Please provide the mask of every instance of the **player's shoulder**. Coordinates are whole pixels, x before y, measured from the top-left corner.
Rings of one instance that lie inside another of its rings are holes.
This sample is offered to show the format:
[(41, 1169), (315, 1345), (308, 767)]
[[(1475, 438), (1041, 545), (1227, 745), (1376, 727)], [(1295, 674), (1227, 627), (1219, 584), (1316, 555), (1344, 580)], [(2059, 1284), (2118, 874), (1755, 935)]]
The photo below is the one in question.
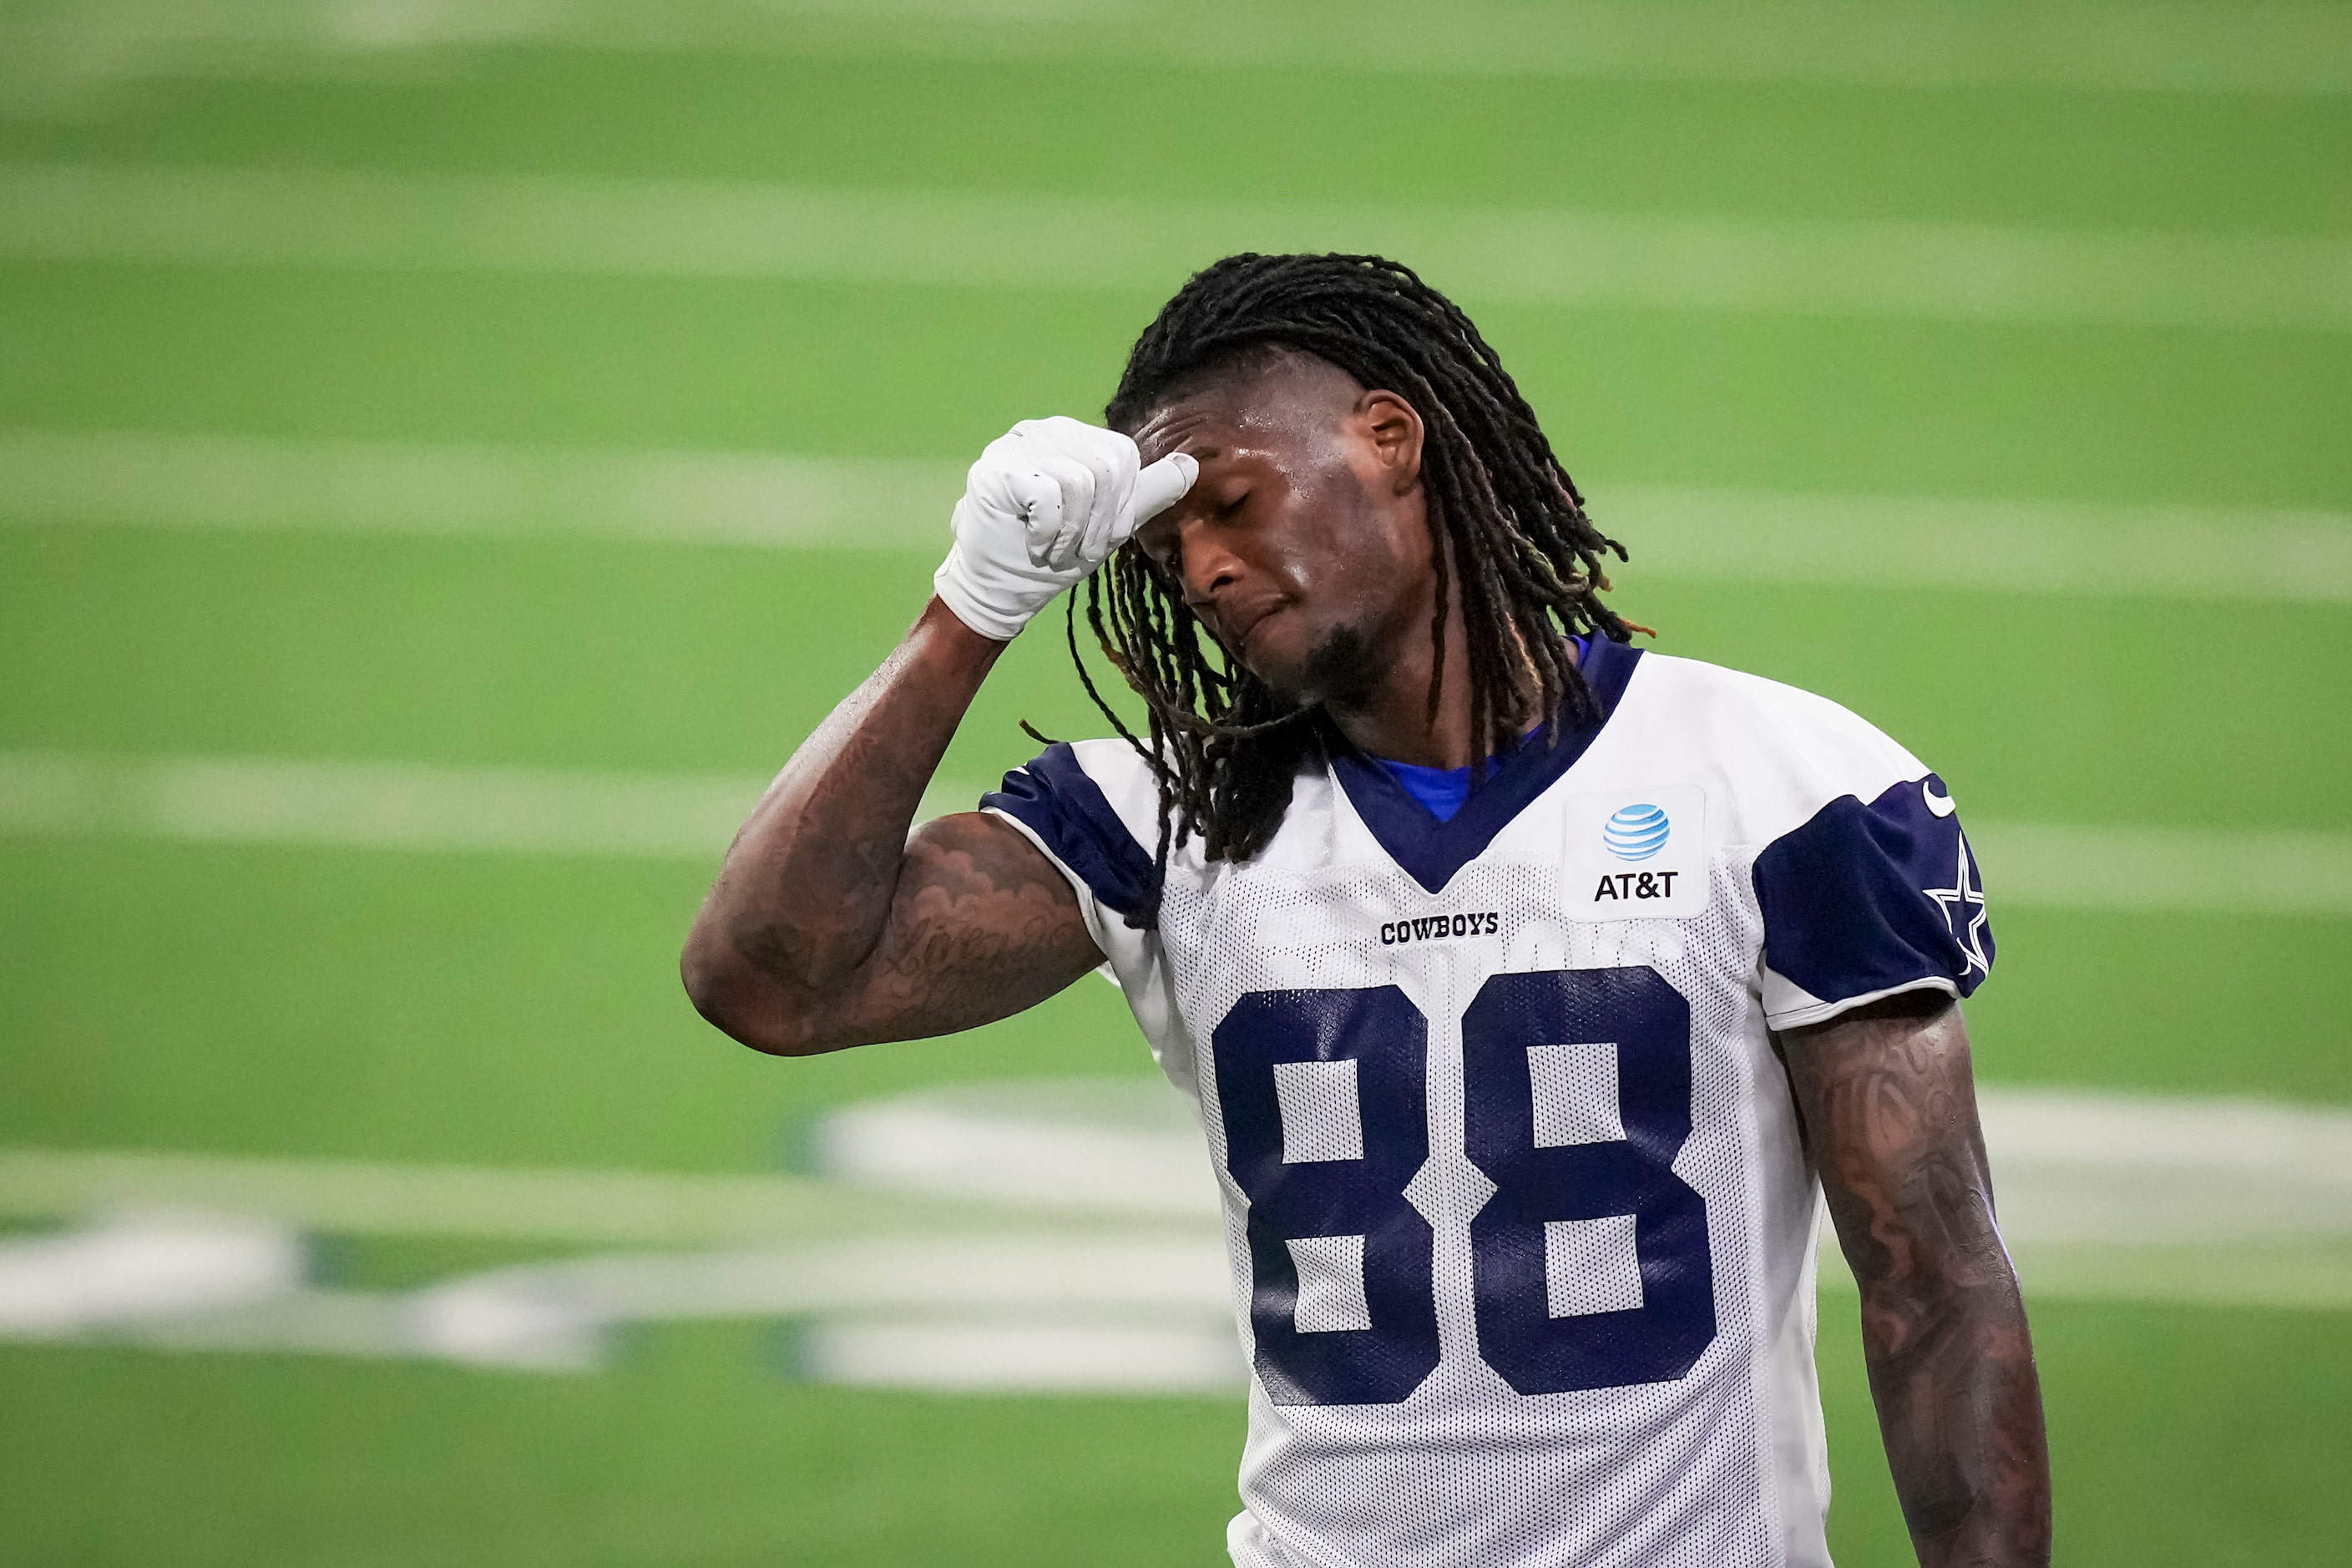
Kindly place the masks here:
[(1011, 820), (1100, 902), (1120, 914), (1132, 914), (1147, 903), (1157, 875), (1154, 863), (1158, 835), (1158, 783), (1149, 763), (1127, 740), (1110, 738), (1053, 743), (1028, 763), (1006, 773), (999, 789), (982, 796), (981, 808)]
[(1949, 790), (1919, 759), (1873, 724), (1830, 699), (1780, 682), (1686, 658), (1646, 658), (1610, 725), (1628, 758), (1648, 749), (1650, 764), (1705, 784), (1711, 814), (1720, 802), (1727, 826), (1723, 841), (1746, 847), (1763, 932), (1763, 1000), (1767, 1021), (1777, 1029), (1818, 1023), (1876, 997), (1925, 986), (1965, 997), (1989, 973), (1994, 951), (1983, 890)]
[(1157, 782), (1153, 770), (1136, 746), (1121, 737), (1106, 737), (1053, 742), (1017, 773), (1026, 773), (1050, 787), (1077, 788), (1081, 780), (1098, 793), (1116, 814), (1139, 828), (1156, 821)]
[(1614, 756), (1668, 765), (1707, 779), (1731, 809), (1739, 837), (1753, 842), (1769, 840), (1813, 816), (1829, 803), (1849, 795), (1867, 803), (1898, 784), (1929, 776), (1926, 764), (1876, 725), (1829, 698), (1771, 679), (1696, 659), (1652, 653), (1643, 658), (1609, 725)]
[(1643, 660), (1634, 678), (1639, 706), (1655, 705), (1677, 727), (1696, 729), (1709, 742), (1762, 754), (1785, 753), (1793, 761), (1816, 766), (1858, 768), (1916, 765), (1912, 754), (1871, 721), (1828, 697), (1766, 677), (1693, 658), (1652, 653)]

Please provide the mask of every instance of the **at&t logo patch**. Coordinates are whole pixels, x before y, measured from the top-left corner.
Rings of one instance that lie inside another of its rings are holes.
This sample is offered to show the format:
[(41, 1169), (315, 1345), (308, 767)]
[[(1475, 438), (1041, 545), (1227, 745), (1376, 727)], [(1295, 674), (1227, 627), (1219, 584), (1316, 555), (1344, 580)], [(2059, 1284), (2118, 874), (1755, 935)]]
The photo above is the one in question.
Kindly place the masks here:
[(1563, 869), (1563, 903), (1568, 918), (1583, 921), (1685, 918), (1703, 911), (1708, 896), (1706, 803), (1704, 790), (1695, 785), (1654, 784), (1619, 792), (1577, 795), (1567, 801), (1567, 841)]
[(1655, 872), (1601, 874), (1594, 896), (1596, 902), (1612, 900), (1638, 901), (1670, 899), (1674, 896), (1674, 884), (1679, 873), (1673, 869)]
[(1671, 819), (1662, 808), (1650, 803), (1624, 806), (1612, 813), (1603, 828), (1603, 842), (1618, 859), (1635, 863), (1652, 858), (1665, 847), (1671, 835)]

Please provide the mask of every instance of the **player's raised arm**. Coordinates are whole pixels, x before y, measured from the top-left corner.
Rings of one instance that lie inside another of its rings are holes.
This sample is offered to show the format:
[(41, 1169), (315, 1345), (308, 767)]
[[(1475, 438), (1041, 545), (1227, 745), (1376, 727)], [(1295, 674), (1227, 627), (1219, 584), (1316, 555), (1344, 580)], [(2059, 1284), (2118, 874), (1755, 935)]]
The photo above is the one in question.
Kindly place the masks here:
[(680, 967), (688, 994), (702, 1015), (740, 1042), (778, 1055), (811, 1054), (859, 1044), (954, 1032), (1015, 1013), (1059, 991), (1102, 960), (1069, 886), (1042, 853), (1006, 822), (972, 812), (939, 818), (908, 836), (920, 798), (970, 702), (1008, 640), (1058, 593), (1087, 576), (1145, 520), (1181, 498), (1197, 472), (1190, 457), (1171, 458), (1142, 470), (1128, 437), (1059, 418), (1023, 423), (983, 452), (954, 515), (955, 543), (935, 579), (937, 594), (893, 655), (796, 750), (737, 837), (688, 938)]
[(1967, 1033), (1958, 1005), (1937, 991), (1910, 991), (1781, 1037), (1791, 1084), (1844, 1254), (1860, 1283), (1865, 1357), (1894, 1480), (1919, 1561), (1928, 1568), (1962, 1564), (2020, 1568), (2050, 1563), (2050, 1479), (2038, 1377), (2016, 1275), (1996, 1226), (1991, 1184), (1978, 1118)]

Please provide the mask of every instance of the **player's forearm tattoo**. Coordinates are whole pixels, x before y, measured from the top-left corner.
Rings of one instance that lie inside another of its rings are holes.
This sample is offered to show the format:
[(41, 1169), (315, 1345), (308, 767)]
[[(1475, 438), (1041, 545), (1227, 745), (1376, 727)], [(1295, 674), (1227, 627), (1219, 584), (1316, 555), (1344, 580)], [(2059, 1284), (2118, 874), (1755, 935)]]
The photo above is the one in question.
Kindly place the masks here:
[(2031, 1342), (2015, 1274), (1995, 1225), (1991, 1185), (1975, 1108), (1965, 1028), (1958, 1008), (1929, 994), (1915, 994), (1786, 1037), (1783, 1043), (1805, 1130), (1844, 1252), (1860, 1283), (1866, 1361), (1891, 1468), (1916, 1550), (1927, 1566), (2047, 1564), (2050, 1552), (2050, 1489), (2042, 1406)]
[(746, 1043), (786, 1054), (949, 1032), (1008, 1016), (1049, 995), (1100, 961), (1070, 889), (1040, 852), (1005, 824), (971, 815), (941, 818), (909, 837), (908, 828), (938, 761), (993, 656), (935, 614), (928, 615), (898, 651), (800, 748), (739, 836), (689, 938), (685, 963), (688, 990), (707, 1015)]

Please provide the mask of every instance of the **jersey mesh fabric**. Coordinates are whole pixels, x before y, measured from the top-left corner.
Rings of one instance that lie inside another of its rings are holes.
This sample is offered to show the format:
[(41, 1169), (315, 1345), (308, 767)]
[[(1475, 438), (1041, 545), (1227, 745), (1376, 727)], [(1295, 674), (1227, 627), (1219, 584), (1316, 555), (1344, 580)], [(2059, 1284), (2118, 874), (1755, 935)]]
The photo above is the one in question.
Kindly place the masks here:
[(1274, 1074), (1284, 1140), (1284, 1163), (1305, 1163), (1342, 1160), (1360, 1160), (1363, 1156), (1362, 1123), (1355, 1060), (1286, 1062), (1274, 1065)]
[(1615, 1050), (1607, 1043), (1570, 1043), (1533, 1047), (1529, 1050), (1533, 1135), (1537, 1146), (1549, 1147), (1622, 1139), (1625, 1135), (1621, 1110), (1621, 1092)]
[[(1159, 928), (1139, 932), (1107, 912), (1078, 869), (1100, 847), (1055, 847), (1055, 822), (1116, 820), (1137, 845), (1151, 842), (1157, 799), (1147, 769), (1118, 743), (1084, 743), (1074, 752), (1102, 811), (1006, 813), (1063, 866), (1170, 1079), (1198, 1100), (1225, 1207), (1237, 1320), (1255, 1371), (1232, 1556), (1244, 1568), (1826, 1565), (1827, 1473), (1812, 1358), (1814, 1240), (1819, 1198), (1765, 1019), (1766, 994), (1801, 989), (1768, 970), (1758, 857), (1785, 840), (1821, 864), (1843, 800), (1902, 806), (1906, 831), (1945, 860), (1879, 856), (1857, 886), (1885, 917), (1805, 926), (1827, 942), (1802, 1005), (1831, 1011), (1868, 998), (1849, 987), (1885, 970), (1875, 932), (1921, 932), (1919, 900), (1959, 916), (1952, 867), (1972, 876), (1946, 793), (1907, 752), (1822, 699), (1709, 666), (1648, 657), (1589, 748), (1433, 890), (1400, 860), (1331, 768), (1308, 768), (1273, 844), (1246, 866), (1203, 865), (1195, 842), (1171, 856)], [(1557, 1015), (1621, 1019), (1646, 1046), (1572, 1023), (1499, 1037), (1494, 1003), (1570, 984), (1649, 996), (1651, 1011)], [(1528, 1208), (1529, 1159), (1560, 1172), (1640, 1164), (1643, 1186), (1542, 1193), (1558, 1210)], [(1420, 1310), (1432, 1321), (1425, 1342), (1390, 1333), (1381, 1354), (1334, 1381), (1335, 1345)], [(1959, 945), (1907, 942), (1905, 973), (1958, 992), (1969, 983)], [(1592, 1352), (1585, 1362), (1528, 1360), (1524, 1343), (1568, 1325)], [(1641, 1325), (1673, 1321), (1670, 1359), (1641, 1349)], [(1666, 824), (1664, 846), (1609, 832), (1624, 820)], [(1673, 1058), (1672, 1116), (1659, 1120), (1661, 1051)], [(1666, 1051), (1653, 1024), (1662, 996), (1677, 1019)]]
[[(1242, 1486), (1250, 1511), (1234, 1542), (1243, 1564), (1710, 1565), (1781, 1562), (1779, 1518), (1765, 1474), (1768, 1439), (1753, 1374), (1765, 1320), (1750, 1279), (1761, 1211), (1753, 1190), (1767, 1163), (1744, 1109), (1769, 1051), (1748, 993), (1759, 925), (1739, 864), (1720, 865), (1707, 919), (1576, 927), (1559, 920), (1557, 867), (1497, 864), (1490, 858), (1470, 866), (1446, 889), (1448, 904), (1501, 910), (1506, 936), (1418, 945), (1401, 953), (1363, 940), (1369, 913), (1424, 900), (1402, 875), (1370, 866), (1307, 879), (1244, 868), (1217, 878), (1212, 896), (1171, 886), (1163, 930), (1199, 934), (1175, 963), (1184, 1016), (1213, 1019), (1249, 992), (1398, 985), (1429, 1019), (1429, 1160), (1413, 1194), (1433, 1226), (1441, 1363), (1409, 1398), (1394, 1405), (1278, 1405), (1256, 1387)], [(1693, 1002), (1693, 1131), (1673, 1170), (1706, 1199), (1717, 1333), (1687, 1374), (1671, 1383), (1522, 1395), (1479, 1356), (1469, 1224), (1494, 1187), (1465, 1154), (1461, 1013), (1493, 973), (1648, 965)], [(1226, 1171), (1222, 1111), (1213, 1085), (1203, 1082), (1203, 1111), (1227, 1195), (1236, 1279), (1250, 1279), (1245, 1197)], [(1773, 1177), (1802, 1183), (1802, 1171), (1783, 1149)], [(1250, 1329), (1246, 1292), (1237, 1303), (1245, 1339)]]

